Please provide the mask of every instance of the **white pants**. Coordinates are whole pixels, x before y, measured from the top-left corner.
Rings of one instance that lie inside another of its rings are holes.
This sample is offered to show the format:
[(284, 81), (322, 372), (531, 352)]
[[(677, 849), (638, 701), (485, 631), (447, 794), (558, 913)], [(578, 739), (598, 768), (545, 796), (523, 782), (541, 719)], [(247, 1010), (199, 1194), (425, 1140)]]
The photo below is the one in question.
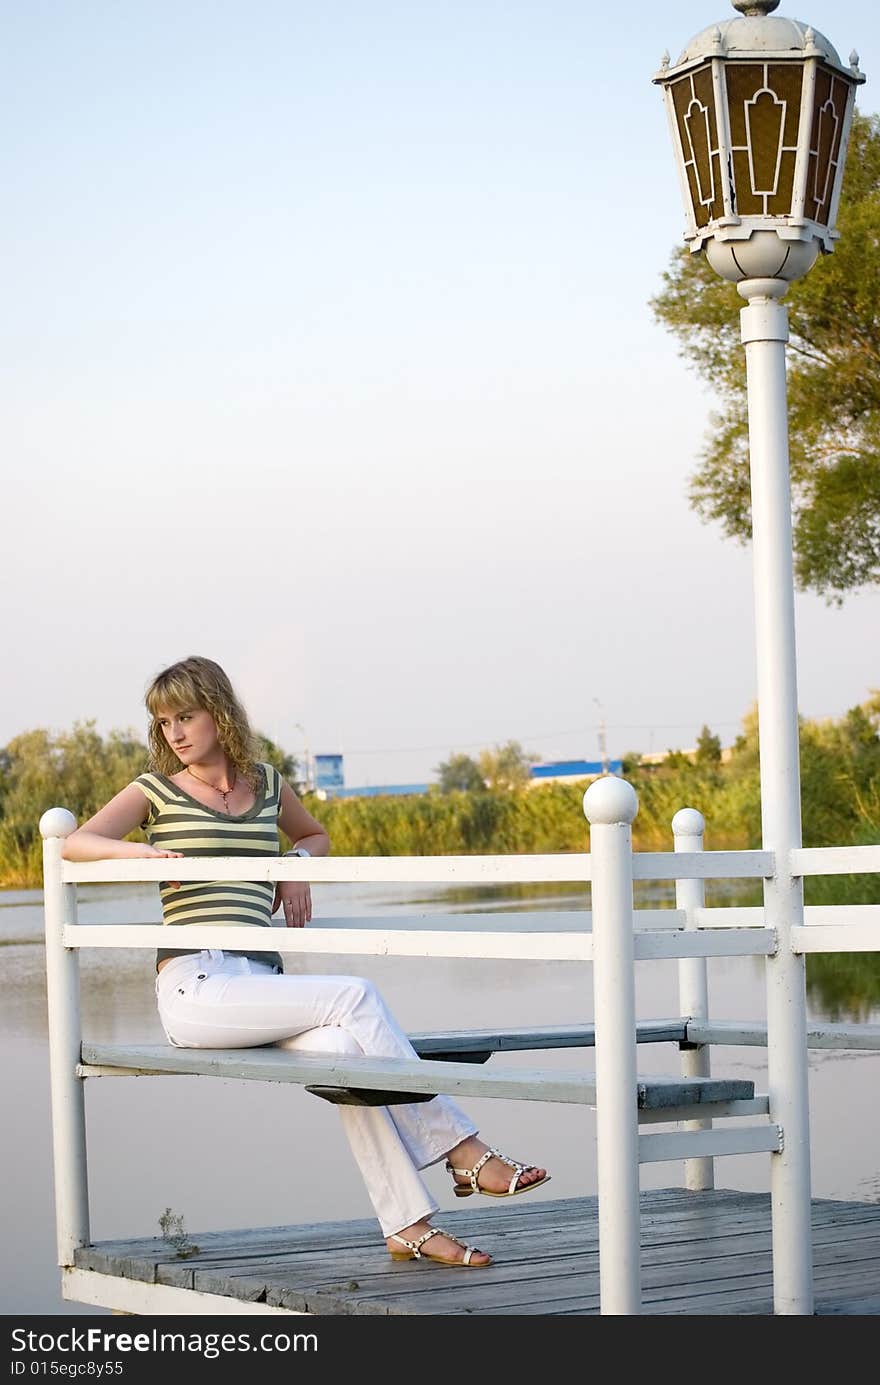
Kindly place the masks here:
[[(272, 1045), (295, 1051), (413, 1059), (415, 1051), (371, 981), (355, 976), (286, 975), (276, 972), (272, 964), (212, 951), (169, 959), (157, 974), (156, 987), (160, 1020), (171, 1045), (192, 1048), (237, 1048)], [(338, 1106), (341, 1119), (384, 1236), (388, 1236), (438, 1211), (437, 1205), (417, 1172), (437, 1162), (462, 1140), (476, 1133), (476, 1127), (449, 1098), (438, 1096), (428, 1102), (381, 1107)]]

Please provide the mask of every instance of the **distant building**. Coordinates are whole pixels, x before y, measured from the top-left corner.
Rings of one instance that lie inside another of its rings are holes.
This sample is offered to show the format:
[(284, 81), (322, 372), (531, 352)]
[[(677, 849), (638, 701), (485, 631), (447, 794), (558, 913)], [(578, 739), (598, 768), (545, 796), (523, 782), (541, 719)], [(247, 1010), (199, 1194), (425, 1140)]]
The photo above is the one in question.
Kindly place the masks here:
[[(602, 761), (566, 760), (567, 761), (543, 762), (531, 766), (527, 787), (550, 782), (573, 782), (595, 779), (607, 772), (618, 775), (622, 774), (623, 764), (621, 760), (610, 760), (606, 768)], [(315, 790), (317, 799), (347, 799), (369, 797), (418, 795), (426, 793), (437, 785), (426, 783), (364, 785), (347, 787), (341, 782), (330, 782), (327, 775), (322, 783), (319, 777)], [(341, 781), (341, 757), (316, 757), (315, 761), (339, 758), (339, 777)]]
[[(642, 766), (649, 767), (659, 766), (665, 763), (671, 755), (680, 755), (692, 762), (696, 761), (698, 753), (696, 747), (677, 750), (666, 750), (659, 752), (640, 753), (637, 758), (637, 763)], [(732, 758), (733, 746), (728, 746), (721, 749), (720, 763), (725, 764)]]
[(622, 760), (609, 760), (606, 767), (602, 761), (589, 761), (580, 759), (551, 762), (541, 762), (530, 767), (529, 787), (533, 787), (537, 784), (551, 782), (574, 782), (579, 780), (594, 779), (607, 772), (617, 775), (622, 775), (623, 765)]
[(321, 754), (313, 756), (313, 778), (314, 786), (320, 796), (321, 790), (340, 790), (344, 788), (344, 771), (342, 754)]
[(417, 784), (377, 785), (344, 787), (329, 787), (316, 789), (316, 796), (321, 800), (331, 799), (369, 797), (413, 795), (426, 793), (431, 786), (427, 783)]

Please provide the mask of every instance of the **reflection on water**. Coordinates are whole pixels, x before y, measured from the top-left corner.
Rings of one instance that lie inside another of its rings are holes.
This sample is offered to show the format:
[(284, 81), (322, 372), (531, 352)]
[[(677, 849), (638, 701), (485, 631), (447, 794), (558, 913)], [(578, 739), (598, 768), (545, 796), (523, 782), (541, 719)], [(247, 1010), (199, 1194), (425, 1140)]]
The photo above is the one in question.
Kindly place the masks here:
[[(870, 1022), (880, 1007), (880, 953), (823, 954), (815, 953), (806, 957), (806, 981), (808, 998), (814, 1018), (836, 1022)], [(861, 875), (805, 879), (805, 901), (807, 905), (857, 905), (877, 902), (878, 877)], [(763, 902), (760, 882), (707, 882), (706, 903), (710, 906), (731, 905), (754, 908)]]
[[(274, 1084), (183, 1077), (93, 1080), (86, 1084), (92, 1239), (158, 1234), (158, 1218), (168, 1205), (183, 1216), (189, 1233), (214, 1229), (371, 1216), (370, 1208), (331, 1105)], [(4, 1047), (2, 1074), (6, 1135), (0, 1184), (8, 1246), (0, 1310), (5, 1314), (98, 1312), (60, 1299), (55, 1258), (41, 892), (0, 892), (0, 964), (4, 985), (0, 1026)], [(287, 959), (291, 970), (357, 972), (376, 982), (406, 1030), (584, 1023), (593, 1017), (589, 964), (324, 956), (317, 951)], [(877, 1200), (880, 1110), (865, 1098), (865, 1084), (878, 1072), (876, 1055), (814, 1051), (810, 1057), (814, 1196)], [(322, 885), (312, 889), (317, 919), (438, 913), (484, 914), (484, 927), (501, 925), (500, 915), (570, 912), (573, 928), (590, 901), (584, 886), (540, 884), (468, 887)], [(538, 1158), (553, 1169), (548, 1198), (595, 1193), (594, 1113), (570, 1105), (481, 1100), (465, 1103), (486, 1136), (518, 1158)], [(152, 949), (90, 949), (81, 954), (83, 1032), (95, 1040), (163, 1042), (154, 1006)], [(810, 958), (810, 1018), (879, 1020), (876, 958)], [(765, 1015), (763, 961), (756, 958), (713, 959), (709, 965), (711, 1014), (718, 1019), (762, 1019)], [(81, 922), (160, 922), (161, 914), (153, 886), (81, 886)], [(678, 1015), (676, 962), (636, 964), (637, 1014), (643, 1019)], [(716, 1161), (717, 1186), (764, 1190), (770, 1185), (766, 1156), (736, 1156)], [(716, 1076), (748, 1076), (766, 1091), (764, 1050), (716, 1048), (711, 1059)], [(569, 1050), (540, 1054), (496, 1054), (495, 1067), (592, 1068), (592, 1050)], [(680, 1066), (676, 1046), (664, 1043), (640, 1049), (641, 1072), (675, 1074)], [(681, 1185), (681, 1164), (645, 1165), (640, 1182), (644, 1188)], [(640, 907), (673, 907), (673, 885), (637, 888)], [(426, 1175), (442, 1209), (455, 1204), (440, 1166)], [(718, 895), (711, 902), (758, 903), (738, 887)]]
[(880, 1006), (880, 954), (874, 953), (850, 954), (812, 954), (807, 957), (807, 993), (810, 1000), (819, 1005), (828, 1019), (837, 1022), (853, 1021), (870, 1022)]

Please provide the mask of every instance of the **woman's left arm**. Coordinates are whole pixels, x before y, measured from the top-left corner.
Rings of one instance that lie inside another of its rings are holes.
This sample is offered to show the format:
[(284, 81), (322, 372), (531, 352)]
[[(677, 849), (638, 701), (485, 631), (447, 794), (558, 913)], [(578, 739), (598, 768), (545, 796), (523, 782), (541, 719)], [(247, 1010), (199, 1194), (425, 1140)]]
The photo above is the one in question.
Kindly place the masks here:
[[(280, 797), (279, 826), (296, 847), (302, 847), (312, 856), (327, 856), (330, 850), (329, 836), (319, 822), (308, 812), (291, 787), (282, 779)], [(307, 881), (281, 881), (277, 884), (272, 909), (273, 914), (283, 905), (286, 927), (304, 927), (312, 918), (311, 891)]]

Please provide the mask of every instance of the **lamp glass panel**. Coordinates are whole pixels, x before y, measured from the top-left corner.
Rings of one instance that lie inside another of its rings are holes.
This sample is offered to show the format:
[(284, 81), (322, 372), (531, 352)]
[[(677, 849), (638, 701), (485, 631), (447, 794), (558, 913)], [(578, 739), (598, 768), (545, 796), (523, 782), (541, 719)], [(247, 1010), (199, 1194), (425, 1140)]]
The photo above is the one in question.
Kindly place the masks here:
[(750, 63), (726, 62), (724, 69), (728, 97), (729, 123), (732, 146), (743, 149), (747, 143), (745, 116), (745, 105), (764, 84), (765, 63)]
[(830, 208), (839, 168), (841, 147), (849, 88), (845, 80), (821, 65), (817, 70), (810, 133), (810, 149), (804, 212), (806, 217), (822, 225), (829, 225)]
[(785, 215), (791, 212), (803, 75), (800, 63), (728, 62), (725, 66), (737, 214), (742, 215)]
[(698, 227), (705, 227), (711, 220), (722, 216), (724, 211), (721, 175), (721, 163), (711, 66), (707, 64), (672, 82), (671, 87), (680, 152), (684, 167), (695, 221)]
[(747, 148), (741, 147), (732, 151), (731, 159), (735, 192), (735, 211), (738, 216), (758, 216), (764, 213), (764, 198), (753, 194), (751, 190), (751, 171)]
[(787, 148), (796, 148), (798, 140), (803, 81), (803, 64), (799, 62), (776, 63), (767, 65), (768, 84), (778, 97), (786, 102), (786, 113), (784, 131), (784, 143)]
[(796, 151), (792, 149), (783, 151), (780, 160), (779, 170), (778, 189), (776, 194), (767, 197), (766, 202), (767, 213), (772, 216), (787, 216), (791, 214), (792, 210), (796, 157)]

